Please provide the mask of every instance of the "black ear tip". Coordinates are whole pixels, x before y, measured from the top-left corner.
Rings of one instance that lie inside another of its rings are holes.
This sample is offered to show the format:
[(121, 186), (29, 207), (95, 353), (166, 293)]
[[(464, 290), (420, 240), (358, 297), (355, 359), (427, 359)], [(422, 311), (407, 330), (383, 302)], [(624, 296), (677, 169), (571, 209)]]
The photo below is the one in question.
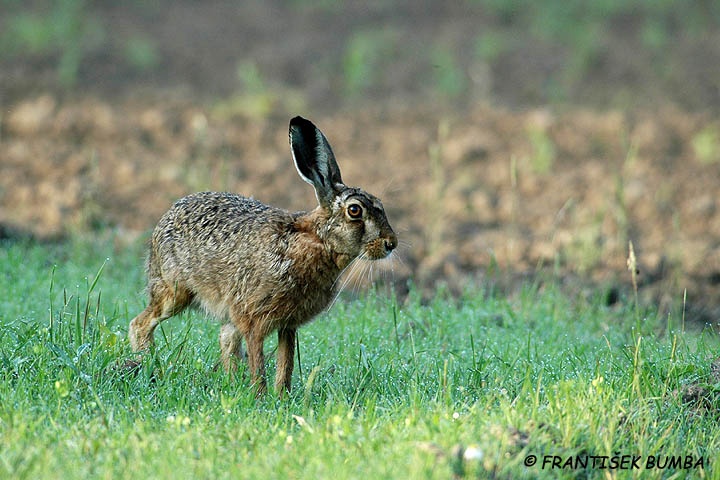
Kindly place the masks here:
[(315, 128), (314, 127), (314, 125), (308, 120), (300, 116), (296, 116), (290, 120), (290, 128), (296, 127), (298, 128), (305, 129), (311, 127)]
[(313, 135), (317, 128), (312, 122), (300, 116), (296, 116), (290, 120), (289, 127), (291, 131), (295, 130), (304, 135)]

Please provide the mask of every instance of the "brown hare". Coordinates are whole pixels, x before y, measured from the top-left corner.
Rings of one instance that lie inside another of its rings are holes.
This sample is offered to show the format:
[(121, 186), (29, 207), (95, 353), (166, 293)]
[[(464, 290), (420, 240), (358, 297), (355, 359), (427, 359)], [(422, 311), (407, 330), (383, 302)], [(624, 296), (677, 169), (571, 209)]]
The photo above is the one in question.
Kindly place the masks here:
[(319, 205), (313, 211), (292, 213), (236, 194), (208, 192), (192, 194), (177, 201), (161, 218), (152, 235), (147, 266), (148, 276), (149, 306), (130, 322), (129, 338), (134, 351), (148, 350), (154, 343), (153, 332), (160, 322), (180, 312), (192, 304), (198, 304), (223, 322), (220, 333), (221, 362), (228, 372), (242, 356), (241, 341), (245, 339), (250, 377), (259, 394), (266, 391), (263, 341), (274, 331), (278, 331), (276, 389), (281, 395), (284, 389), (290, 391), (297, 329), (326, 308), (333, 297), (335, 283), (341, 272), (356, 258), (375, 260), (387, 257), (397, 246), (397, 237), (389, 223), (380, 200), (360, 189), (345, 186), (329, 143), (321, 131), (311, 122), (300, 117), (290, 120), (289, 131), (291, 151), (299, 176), (314, 187)]

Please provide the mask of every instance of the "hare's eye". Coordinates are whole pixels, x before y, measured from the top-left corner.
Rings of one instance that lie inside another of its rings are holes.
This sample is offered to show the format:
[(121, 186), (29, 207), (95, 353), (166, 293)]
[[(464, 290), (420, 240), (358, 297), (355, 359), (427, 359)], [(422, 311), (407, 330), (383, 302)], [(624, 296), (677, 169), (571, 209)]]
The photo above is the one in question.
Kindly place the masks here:
[(362, 215), (362, 209), (359, 205), (355, 204), (352, 204), (347, 207), (347, 212), (350, 218), (355, 219), (359, 219)]

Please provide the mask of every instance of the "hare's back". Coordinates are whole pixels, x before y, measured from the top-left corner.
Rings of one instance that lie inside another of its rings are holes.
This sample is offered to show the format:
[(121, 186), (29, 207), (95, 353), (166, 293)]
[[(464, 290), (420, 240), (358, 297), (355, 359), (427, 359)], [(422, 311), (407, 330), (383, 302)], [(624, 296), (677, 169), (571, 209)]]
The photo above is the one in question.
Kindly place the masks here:
[(228, 246), (240, 242), (244, 243), (255, 237), (264, 237), (271, 231), (275, 232), (283, 229), (283, 225), (292, 222), (292, 217), (288, 212), (264, 204), (256, 200), (232, 193), (216, 192), (201, 192), (184, 197), (174, 203), (158, 223), (153, 236), (159, 246), (170, 243), (176, 248), (184, 244), (189, 247), (207, 246), (212, 247)]

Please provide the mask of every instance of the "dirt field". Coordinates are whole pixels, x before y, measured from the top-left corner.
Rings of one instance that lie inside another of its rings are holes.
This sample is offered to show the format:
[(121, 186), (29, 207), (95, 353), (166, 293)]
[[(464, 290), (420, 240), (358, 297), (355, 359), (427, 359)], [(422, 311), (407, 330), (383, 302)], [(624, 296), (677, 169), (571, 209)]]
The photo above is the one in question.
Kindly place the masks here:
[[(511, 288), (526, 277), (558, 275), (569, 289), (605, 295), (609, 304), (632, 293), (627, 265), (628, 243), (632, 241), (639, 264), (640, 294), (645, 301), (659, 302), (663, 310), (680, 309), (687, 290), (686, 319), (715, 324), (720, 318), (720, 127), (711, 102), (707, 109), (691, 108), (714, 94), (699, 81), (698, 94), (681, 109), (682, 99), (624, 109), (574, 106), (542, 107), (526, 101), (520, 109), (511, 102), (491, 101), (471, 95), (462, 104), (416, 101), (425, 94), (408, 73), (397, 82), (407, 82), (407, 98), (391, 102), (376, 91), (367, 93), (368, 102), (342, 103), (335, 97), (322, 104), (323, 85), (305, 86), (301, 62), (324, 43), (322, 34), (308, 35), (302, 27), (315, 27), (323, 18), (308, 15), (300, 25), (286, 19), (269, 29), (233, 28), (230, 23), (239, 17), (220, 2), (199, 13), (195, 3), (183, 3), (159, 17), (142, 18), (104, 7), (120, 31), (163, 19), (157, 26), (160, 48), (174, 41), (178, 55), (164, 54), (165, 67), (142, 81), (131, 75), (112, 75), (112, 63), (99, 54), (82, 67), (78, 87), (70, 91), (58, 89), (48, 77), (48, 58), (4, 63), (0, 147), (0, 235), (51, 238), (82, 231), (100, 232), (110, 227), (129, 242), (145, 235), (175, 198), (197, 190), (226, 190), (239, 192), (291, 210), (313, 208), (313, 190), (296, 176), (287, 145), (287, 122), (294, 113), (309, 117), (329, 136), (347, 183), (380, 195), (403, 244), (393, 266), (395, 282), (401, 290), (410, 279), (430, 293), (443, 283), (456, 293), (471, 282)], [(298, 79), (296, 89), (275, 89), (271, 84), (247, 95), (232, 95), (232, 86), (222, 81), (237, 44), (256, 53), (268, 71)], [(198, 34), (204, 29), (193, 18), (212, 24), (214, 32), (231, 34), (218, 42)], [(495, 83), (493, 99), (512, 96), (512, 84)], [(258, 25), (271, 23), (272, 9), (253, 11)], [(276, 28), (286, 36), (273, 50), (267, 40)], [(455, 12), (458, 32), (471, 27)], [(183, 81), (172, 83), (170, 75), (183, 75)], [(294, 100), (295, 91), (306, 92), (301, 101)]]

